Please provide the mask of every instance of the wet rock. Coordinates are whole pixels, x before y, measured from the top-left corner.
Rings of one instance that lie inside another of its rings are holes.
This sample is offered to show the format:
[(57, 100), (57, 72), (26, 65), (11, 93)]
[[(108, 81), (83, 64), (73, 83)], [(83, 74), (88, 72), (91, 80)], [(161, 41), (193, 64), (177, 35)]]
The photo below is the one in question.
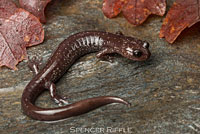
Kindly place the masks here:
[[(141, 26), (135, 27), (130, 24), (121, 16), (111, 19), (104, 17), (101, 11), (102, 4), (102, 0), (86, 0), (82, 1), (78, 0), (55, 0), (49, 4), (46, 11), (47, 21), (45, 28), (45, 40), (43, 44), (28, 49), (28, 54), (31, 56), (37, 55), (43, 57), (43, 63), (45, 63), (60, 42), (69, 36), (80, 31), (91, 30), (97, 30), (113, 32), (122, 31), (125, 35), (134, 36), (141, 39), (146, 40), (151, 44), (150, 48), (152, 53), (150, 60), (143, 62), (134, 62), (117, 55), (114, 59), (114, 63), (99, 61), (94, 54), (90, 54), (83, 57), (77, 61), (57, 84), (58, 89), (60, 94), (68, 97), (70, 102), (73, 102), (87, 98), (104, 95), (113, 95), (122, 97), (132, 103), (132, 107), (128, 108), (122, 105), (112, 105), (106, 106), (84, 115), (70, 118), (62, 122), (51, 124), (36, 121), (31, 119), (24, 115), (21, 109), (20, 101), (22, 92), (26, 85), (31, 79), (33, 75), (27, 67), (27, 61), (22, 62), (18, 65), (19, 71), (12, 71), (6, 68), (0, 68), (0, 133), (4, 134), (40, 133), (44, 134), (67, 133), (80, 133), (85, 132), (85, 128), (94, 128), (97, 134), (100, 129), (105, 132), (120, 133), (155, 133), (157, 134), (162, 133), (166, 134), (175, 133), (200, 133), (200, 49), (200, 39), (199, 24), (195, 25), (191, 28), (184, 31), (176, 41), (173, 46), (169, 45), (164, 39), (159, 39), (158, 37), (163, 17), (152, 16)], [(43, 107), (57, 107), (51, 100), (47, 91), (38, 98), (36, 104)], [(169, 0), (168, 7), (172, 4), (174, 0)]]

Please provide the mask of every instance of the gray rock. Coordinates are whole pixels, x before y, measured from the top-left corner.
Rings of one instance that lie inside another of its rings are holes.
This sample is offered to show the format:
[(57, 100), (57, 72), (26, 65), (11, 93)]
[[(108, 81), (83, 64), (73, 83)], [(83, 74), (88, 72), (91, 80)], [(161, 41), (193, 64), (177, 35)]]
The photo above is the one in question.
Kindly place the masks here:
[[(80, 31), (91, 30), (97, 30), (113, 32), (122, 31), (125, 35), (134, 36), (141, 39), (146, 40), (151, 44), (150, 48), (152, 53), (150, 60), (143, 62), (134, 62), (120, 56), (116, 56), (113, 63), (104, 62), (97, 59), (93, 53), (83, 57), (73, 65), (63, 78), (57, 83), (57, 87), (61, 95), (68, 97), (70, 102), (73, 102), (87, 98), (104, 95), (112, 95), (119, 96), (129, 101), (133, 105), (129, 108), (122, 105), (112, 105), (106, 106), (91, 112), (77, 117), (73, 117), (61, 122), (50, 124), (33, 120), (24, 115), (20, 103), (21, 95), (26, 85), (31, 79), (34, 76), (27, 66), (27, 61), (22, 62), (18, 65), (19, 71), (13, 71), (6, 68), (0, 68), (0, 134), (21, 134), (25, 133), (32, 134), (52, 134), (75, 133), (87, 133), (87, 130), (93, 133), (129, 133), (149, 134), (153, 133), (158, 134), (179, 134), (200, 133), (200, 42), (200, 34), (199, 30), (200, 26), (196, 25), (189, 29), (186, 29), (178, 38), (173, 45), (169, 45), (165, 40), (158, 37), (160, 28), (164, 17), (154, 16), (153, 14), (142, 26), (135, 27), (128, 23), (122, 15), (112, 19), (108, 19), (101, 13), (102, 0), (55, 0), (48, 5), (46, 12), (47, 18), (47, 22), (44, 26), (45, 30), (45, 41), (40, 45), (28, 49), (28, 55), (33, 56), (36, 54), (44, 58), (44, 64), (60, 42), (69, 36)], [(44, 92), (37, 100), (36, 105), (43, 107), (57, 107), (51, 100), (48, 92)], [(170, 6), (175, 0), (168, 0), (168, 11)]]

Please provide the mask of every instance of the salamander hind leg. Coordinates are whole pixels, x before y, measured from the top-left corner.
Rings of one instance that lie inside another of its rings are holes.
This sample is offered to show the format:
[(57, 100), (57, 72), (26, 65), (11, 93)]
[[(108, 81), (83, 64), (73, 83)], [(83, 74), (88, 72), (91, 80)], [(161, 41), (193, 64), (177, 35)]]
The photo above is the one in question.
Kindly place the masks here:
[(39, 74), (38, 73), (40, 69), (40, 67), (42, 63), (42, 58), (38, 58), (37, 56), (33, 56), (31, 59), (29, 56), (28, 61), (28, 66), (32, 72), (33, 71), (35, 74)]
[(49, 91), (50, 93), (51, 98), (55, 101), (54, 102), (60, 106), (67, 105), (68, 103), (69, 102), (65, 100), (68, 99), (66, 97), (62, 97), (56, 93), (56, 88), (55, 84), (51, 82), (47, 82), (45, 86)]

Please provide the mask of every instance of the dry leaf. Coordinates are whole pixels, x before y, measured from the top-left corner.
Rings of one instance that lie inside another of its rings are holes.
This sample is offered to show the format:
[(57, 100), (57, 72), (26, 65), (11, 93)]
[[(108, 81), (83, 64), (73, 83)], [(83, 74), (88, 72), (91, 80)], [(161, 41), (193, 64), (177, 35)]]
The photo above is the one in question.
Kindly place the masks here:
[(160, 38), (165, 37), (165, 38), (169, 43), (173, 43), (179, 35), (185, 28), (190, 27), (196, 23), (200, 21), (200, 1), (198, 0), (176, 0), (170, 9), (166, 17), (163, 22), (162, 27), (160, 31)]
[(28, 12), (23, 9), (19, 8), (16, 7), (15, 4), (8, 0), (0, 0), (0, 67), (2, 66), (6, 66), (12, 69), (17, 70), (16, 65), (17, 65), (19, 61), (21, 61), (27, 57), (26, 51), (26, 47), (38, 44), (42, 42), (43, 42), (44, 36), (44, 31), (41, 24), (37, 18)]
[(46, 20), (44, 12), (45, 8), (47, 5), (51, 0), (19, 0), (19, 2), (22, 8), (26, 9), (28, 11), (37, 17), (38, 17), (41, 22), (44, 23), (46, 22)]
[(128, 21), (132, 24), (136, 26), (142, 24), (147, 18), (150, 14), (154, 14), (162, 16), (164, 15), (166, 8), (166, 4), (165, 0), (104, 0), (103, 4), (103, 8), (102, 8), (104, 15), (108, 17), (109, 18), (115, 17), (116, 16), (122, 11), (123, 14)]

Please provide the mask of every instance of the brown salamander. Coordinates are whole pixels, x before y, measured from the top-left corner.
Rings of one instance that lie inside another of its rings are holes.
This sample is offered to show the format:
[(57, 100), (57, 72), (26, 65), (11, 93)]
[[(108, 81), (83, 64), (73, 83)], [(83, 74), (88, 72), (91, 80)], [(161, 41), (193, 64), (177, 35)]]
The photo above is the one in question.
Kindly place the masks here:
[[(65, 99), (56, 94), (56, 87), (54, 83), (60, 79), (63, 74), (67, 71), (78, 58), (86, 54), (93, 52), (98, 52), (96, 57), (103, 59), (110, 59), (109, 54), (114, 53), (120, 54), (122, 56), (135, 61), (143, 61), (148, 59), (151, 54), (149, 50), (149, 43), (136, 39), (132, 37), (125, 36), (119, 33), (114, 34), (106, 32), (92, 31), (82, 32), (73, 35), (64, 40), (58, 47), (57, 49), (48, 61), (44, 68), (39, 71), (38, 67), (35, 61), (33, 60), (32, 68), (36, 73), (35, 77), (31, 80), (25, 88), (22, 95), (21, 102), (22, 108), (25, 114), (30, 117), (37, 120), (48, 121), (52, 121), (59, 120), (78, 115), (83, 114), (102, 106), (113, 103), (120, 103), (128, 105), (128, 102), (118, 97), (112, 96), (103, 96), (79, 101), (72, 104), (67, 104), (68, 103)], [(49, 93), (56, 103), (61, 104), (66, 104), (68, 105), (55, 108), (42, 108), (35, 105), (35, 101), (40, 94), (47, 89), (51, 92)]]

